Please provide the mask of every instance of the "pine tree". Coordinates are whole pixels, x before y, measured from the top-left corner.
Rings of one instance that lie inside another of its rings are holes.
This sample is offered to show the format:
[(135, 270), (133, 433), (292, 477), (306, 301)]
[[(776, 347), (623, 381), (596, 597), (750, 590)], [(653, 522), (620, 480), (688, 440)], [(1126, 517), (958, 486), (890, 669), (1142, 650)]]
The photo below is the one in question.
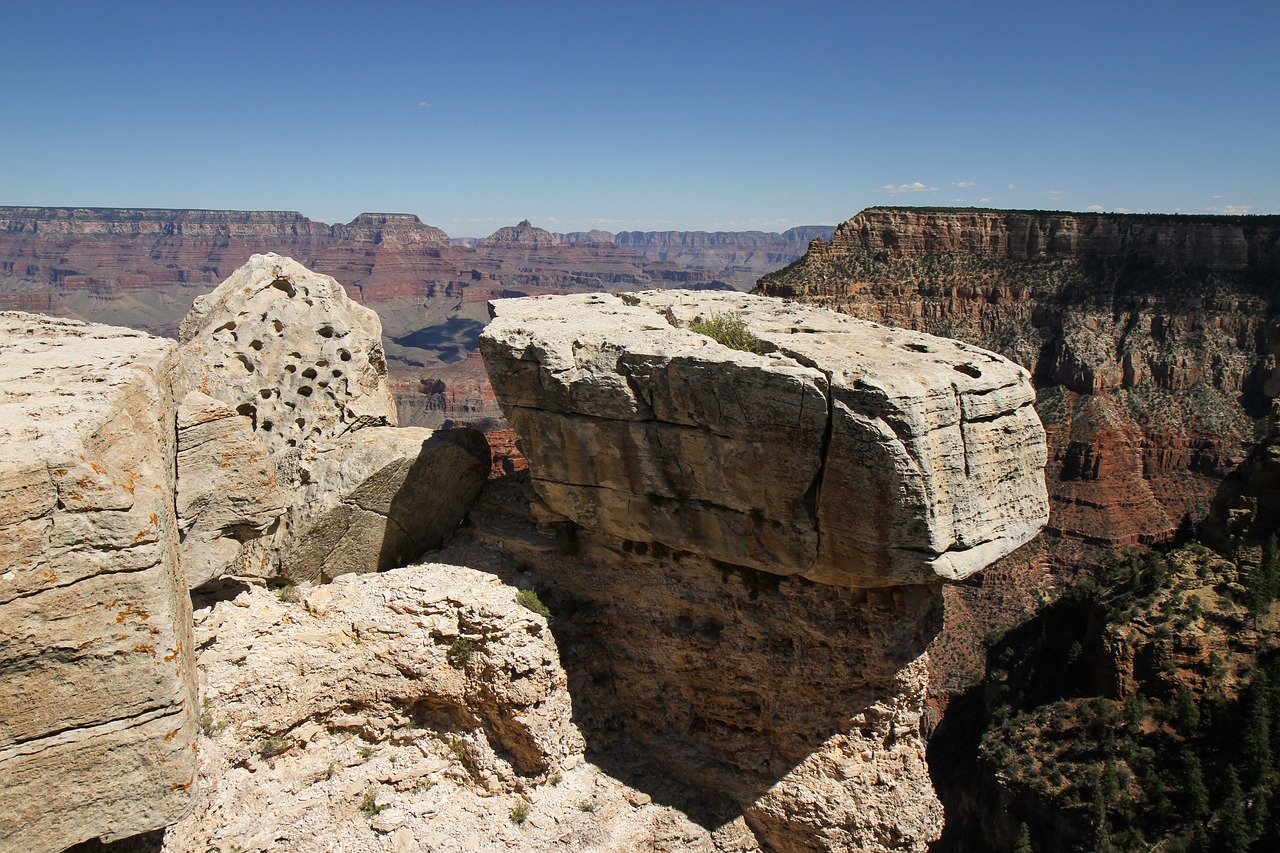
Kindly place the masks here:
[(1034, 853), (1034, 848), (1031, 842), (1029, 828), (1024, 821), (1020, 826), (1019, 833), (1013, 849), (1012, 853)]
[(1259, 670), (1246, 694), (1244, 727), (1241, 739), (1241, 752), (1248, 784), (1255, 787), (1270, 778), (1272, 765), (1270, 703), (1271, 683), (1265, 672)]
[(1251, 838), (1245, 812), (1245, 802), (1238, 774), (1234, 767), (1228, 767), (1226, 792), (1213, 826), (1212, 839), (1212, 849), (1221, 853), (1249, 853)]
[(1189, 748), (1185, 748), (1182, 758), (1184, 806), (1188, 817), (1194, 821), (1203, 821), (1210, 813), (1210, 798), (1199, 759)]

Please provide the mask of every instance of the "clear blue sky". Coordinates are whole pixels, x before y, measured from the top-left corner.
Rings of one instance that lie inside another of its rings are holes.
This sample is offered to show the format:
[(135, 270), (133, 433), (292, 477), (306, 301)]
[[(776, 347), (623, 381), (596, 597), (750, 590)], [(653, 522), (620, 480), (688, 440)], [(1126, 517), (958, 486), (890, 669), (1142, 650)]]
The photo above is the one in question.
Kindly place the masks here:
[(346, 221), (362, 211), (410, 212), (456, 236), (480, 236), (525, 217), (551, 230), (784, 229), (798, 224), (837, 223), (874, 204), (972, 205), (1045, 209), (1280, 213), (1280, 2), (1074, 2), (909, 2), (537, 2), (25, 2), (10, 0), (4, 7), (0, 66), (0, 204), (288, 209), (327, 221)]

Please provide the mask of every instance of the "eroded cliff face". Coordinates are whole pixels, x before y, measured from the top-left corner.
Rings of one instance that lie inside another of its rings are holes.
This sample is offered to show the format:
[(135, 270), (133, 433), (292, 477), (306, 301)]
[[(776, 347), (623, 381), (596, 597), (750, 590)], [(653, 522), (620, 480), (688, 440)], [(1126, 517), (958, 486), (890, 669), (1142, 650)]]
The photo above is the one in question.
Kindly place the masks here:
[(1185, 516), (1202, 517), (1218, 480), (1237, 464), (1255, 433), (1261, 386), (1273, 363), (1264, 345), (1280, 289), (1280, 224), (1275, 217), (1163, 217), (994, 211), (869, 209), (838, 227), (830, 243), (815, 241), (805, 259), (760, 281), (760, 293), (821, 305), (868, 319), (954, 337), (993, 349), (1030, 369), (1039, 390), (1038, 409), (1050, 437), (1051, 532), (1113, 547), (1168, 538)]
[[(742, 822), (761, 848), (783, 850), (923, 850), (941, 829), (941, 810), (928, 778), (922, 732), (929, 643), (942, 627), (942, 580), (965, 577), (1030, 538), (1044, 522), (1043, 440), (1025, 371), (987, 352), (962, 344), (742, 295), (649, 292), (612, 297), (562, 297), (503, 301), (481, 341), (491, 379), (529, 459), (532, 491), (490, 491), (471, 515), (473, 530), (519, 556), (523, 583), (537, 586), (558, 616), (552, 621), (592, 759), (655, 798), (693, 810), (708, 828)], [(687, 327), (719, 315), (739, 318), (765, 352), (740, 352)]]

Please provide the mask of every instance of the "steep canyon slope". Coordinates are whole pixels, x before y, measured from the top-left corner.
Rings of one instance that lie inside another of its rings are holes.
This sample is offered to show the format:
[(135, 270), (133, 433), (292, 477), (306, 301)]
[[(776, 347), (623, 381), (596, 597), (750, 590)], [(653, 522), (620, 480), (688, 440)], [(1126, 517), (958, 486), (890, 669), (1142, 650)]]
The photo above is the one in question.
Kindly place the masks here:
[(1158, 541), (1169, 537), (1184, 517), (1202, 518), (1218, 481), (1240, 461), (1266, 409), (1261, 387), (1275, 365), (1267, 344), (1280, 303), (1280, 217), (1151, 216), (976, 210), (871, 208), (839, 226), (830, 242), (816, 240), (802, 260), (761, 280), (758, 292), (833, 308), (860, 317), (964, 340), (996, 351), (1031, 370), (1040, 396), (1037, 407), (1050, 437), (1051, 534), (1111, 546)]

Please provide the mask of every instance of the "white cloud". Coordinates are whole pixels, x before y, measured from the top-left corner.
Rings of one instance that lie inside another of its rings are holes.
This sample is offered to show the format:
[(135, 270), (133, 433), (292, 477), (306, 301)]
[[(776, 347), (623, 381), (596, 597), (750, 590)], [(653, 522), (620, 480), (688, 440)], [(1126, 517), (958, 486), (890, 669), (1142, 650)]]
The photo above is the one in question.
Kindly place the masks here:
[(952, 186), (960, 188), (966, 188), (975, 186), (975, 182), (969, 181), (958, 181), (954, 182), (950, 182)]
[(993, 203), (994, 199), (990, 197), (984, 197), (979, 200), (981, 204), (988, 204)]
[(1090, 212), (1102, 212), (1106, 209), (1102, 205), (1098, 204), (1091, 204), (1085, 208), (1085, 211)]
[(422, 101), (418, 102), (418, 107), (428, 107), (432, 105), (430, 102)]
[(885, 192), (892, 195), (913, 192), (936, 192), (939, 188), (928, 186), (920, 181), (916, 181), (911, 183), (899, 185), (886, 184), (881, 188), (872, 190), (872, 192)]
[(1208, 212), (1230, 215), (1247, 215), (1251, 213), (1252, 209), (1251, 205), (1229, 204), (1227, 205), (1217, 206), (1208, 208)]
[(1045, 194), (1056, 199), (1067, 195), (1066, 191), (1054, 189), (1045, 190)]
[(1012, 183), (1008, 184), (1008, 189), (1017, 189), (1017, 185)]

